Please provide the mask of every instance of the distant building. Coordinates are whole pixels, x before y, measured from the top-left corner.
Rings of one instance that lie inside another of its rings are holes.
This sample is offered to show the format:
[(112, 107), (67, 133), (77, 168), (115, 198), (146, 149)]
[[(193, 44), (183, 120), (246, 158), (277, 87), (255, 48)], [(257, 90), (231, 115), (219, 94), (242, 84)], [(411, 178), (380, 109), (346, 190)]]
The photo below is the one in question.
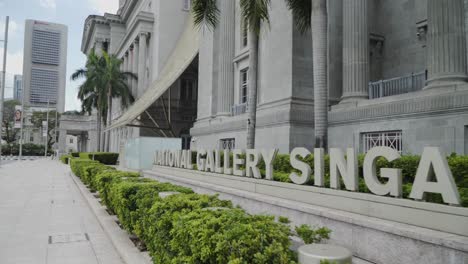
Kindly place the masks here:
[(59, 112), (64, 112), (66, 74), (67, 52), (67, 38), (68, 30), (65, 25), (51, 23), (33, 20), (26, 20), (25, 27), (24, 55), (23, 68), (23, 84), (25, 95), (25, 104), (37, 107), (45, 107), (49, 101), (51, 109), (56, 107)]
[(16, 100), (21, 101), (22, 96), (23, 84), (23, 80), (22, 75), (14, 75), (14, 82), (13, 99)]

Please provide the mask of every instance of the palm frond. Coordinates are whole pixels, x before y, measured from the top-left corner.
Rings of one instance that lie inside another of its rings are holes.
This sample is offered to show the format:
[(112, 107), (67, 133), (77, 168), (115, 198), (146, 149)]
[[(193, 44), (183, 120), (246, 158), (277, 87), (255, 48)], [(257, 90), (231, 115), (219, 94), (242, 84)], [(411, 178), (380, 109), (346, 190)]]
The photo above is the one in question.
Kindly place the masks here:
[[(214, 29), (217, 25), (219, 21), (219, 17), (220, 13), (216, 0), (192, 0), (191, 10), (194, 20), (194, 25), (198, 27), (205, 25), (210, 29)], [(234, 0), (226, 0), (228, 1), (232, 1)]]
[(271, 0), (240, 0), (241, 15), (242, 21), (248, 25), (249, 30), (253, 32), (258, 35), (260, 34), (261, 24), (263, 23), (270, 24), (269, 11)]
[(311, 28), (311, 23), (312, 1), (314, 0), (285, 0), (288, 7), (292, 12), (294, 21), (297, 28), (300, 32), (304, 34), (305, 33)]

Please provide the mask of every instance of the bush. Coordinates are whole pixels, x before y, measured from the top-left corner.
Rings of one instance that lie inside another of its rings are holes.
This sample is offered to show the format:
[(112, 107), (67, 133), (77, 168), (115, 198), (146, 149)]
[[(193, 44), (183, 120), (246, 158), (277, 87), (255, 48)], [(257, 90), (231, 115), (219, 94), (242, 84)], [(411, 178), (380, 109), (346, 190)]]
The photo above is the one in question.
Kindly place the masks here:
[[(165, 247), (177, 253), (172, 259), (172, 263), (260, 263), (265, 264), (295, 263), (296, 255), (289, 249), (290, 243), (289, 237), (290, 233), (289, 227), (283, 224), (275, 222), (273, 216), (250, 215), (239, 209), (230, 209), (228, 210), (195, 210), (186, 214), (181, 214), (173, 220), (173, 227), (170, 240)], [(169, 263), (167, 262), (155, 262), (159, 263)]]
[(108, 205), (110, 203), (108, 194), (110, 187), (110, 185), (116, 182), (118, 182), (125, 178), (139, 178), (141, 174), (133, 172), (115, 171), (104, 171), (97, 174), (93, 181), (93, 186), (99, 191), (100, 197), (104, 203), (104, 204)]
[(90, 164), (84, 165), (82, 169), (81, 168), (82, 174), (82, 180), (84, 184), (88, 185), (91, 189), (93, 191), (97, 190), (97, 186), (95, 186), (94, 181), (94, 177), (95, 179), (96, 175), (102, 172), (112, 170), (110, 171), (115, 171), (116, 169), (112, 167), (104, 165), (100, 163), (92, 163)]
[(214, 196), (195, 194), (181, 194), (179, 195), (174, 195), (161, 199), (156, 200), (148, 212), (145, 217), (139, 219), (137, 223), (137, 228), (135, 228), (135, 232), (138, 237), (144, 241), (149, 251), (153, 258), (154, 263), (168, 263), (177, 253), (169, 248), (169, 243), (172, 239), (171, 232), (173, 228), (173, 223), (180, 215), (184, 215), (196, 209), (211, 207), (223, 207), (232, 208), (232, 203), (229, 201), (223, 201)]
[[(25, 156), (44, 156), (45, 146), (43, 145), (38, 145), (30, 143), (24, 143), (22, 147), (22, 155)], [(13, 144), (2, 144), (2, 155), (12, 155), (16, 156), (19, 155), (19, 144), (15, 143), (11, 143)], [(49, 149), (48, 154), (52, 154), (53, 152), (54, 151)]]
[(98, 164), (99, 162), (87, 159), (72, 158), (74, 159), (70, 159), (70, 166), (72, 171), (77, 177), (82, 178), (83, 176), (83, 168), (91, 164)]
[(69, 159), (72, 157), (69, 155), (63, 155), (60, 157), (60, 161), (65, 164), (68, 164), (69, 163)]
[(129, 180), (123, 180), (117, 183), (111, 184), (108, 199), (110, 208), (115, 212), (124, 228), (130, 232), (133, 232), (134, 227), (138, 218), (143, 216), (146, 212), (153, 204), (154, 200), (159, 199), (159, 192), (171, 191), (175, 191), (183, 193), (192, 193), (192, 190), (188, 188), (176, 186), (168, 183), (160, 183), (154, 180), (139, 178), (141, 179), (134, 179), (130, 178)]
[(71, 156), (77, 158), (81, 157), (80, 156), (80, 153), (78, 152), (71, 152)]
[(96, 152), (95, 152), (91, 153), (81, 153), (79, 154), (80, 158), (84, 159), (88, 159), (95, 160), (107, 165), (116, 165), (118, 160), (119, 154), (117, 153)]

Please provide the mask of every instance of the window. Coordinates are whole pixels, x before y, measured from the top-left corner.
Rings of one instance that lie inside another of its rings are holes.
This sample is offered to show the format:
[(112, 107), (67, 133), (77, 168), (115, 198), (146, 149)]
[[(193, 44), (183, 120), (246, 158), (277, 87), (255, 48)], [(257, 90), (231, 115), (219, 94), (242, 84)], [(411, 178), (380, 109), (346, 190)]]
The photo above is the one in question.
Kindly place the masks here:
[(182, 79), (181, 82), (180, 96), (180, 100), (185, 102), (190, 101), (196, 101), (197, 97), (196, 85), (196, 81), (191, 79)]
[(241, 27), (241, 48), (244, 48), (248, 46), (248, 27), (246, 22), (242, 22)]
[(73, 138), (70, 138), (69, 142), (71, 143), (69, 144), (73, 144)]
[(362, 149), (365, 154), (368, 151), (373, 147), (384, 146), (392, 148), (402, 153), (402, 130), (399, 131), (393, 131), (373, 132), (363, 133), (361, 134), (362, 142)]
[(220, 141), (220, 145), (221, 149), (227, 149), (231, 150), (235, 148), (235, 138), (227, 138), (225, 139), (221, 139)]
[(30, 138), (30, 142), (34, 142), (34, 138), (31, 134)]
[(247, 68), (240, 70), (240, 103), (242, 104), (247, 103), (248, 87), (248, 68)]
[(189, 11), (191, 7), (191, 0), (183, 0), (183, 10), (185, 11)]

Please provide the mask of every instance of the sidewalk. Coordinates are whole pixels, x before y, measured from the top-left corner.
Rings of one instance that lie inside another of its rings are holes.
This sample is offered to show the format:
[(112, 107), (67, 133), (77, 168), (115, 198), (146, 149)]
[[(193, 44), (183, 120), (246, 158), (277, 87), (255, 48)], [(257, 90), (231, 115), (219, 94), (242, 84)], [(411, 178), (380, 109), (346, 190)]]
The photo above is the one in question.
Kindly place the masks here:
[(119, 264), (123, 263), (108, 237), (107, 237), (68, 173), (68, 167), (56, 161), (41, 159), (43, 160), (15, 162), (0, 166), (0, 264), (66, 264), (70, 263), (83, 264), (105, 263), (114, 264)]

